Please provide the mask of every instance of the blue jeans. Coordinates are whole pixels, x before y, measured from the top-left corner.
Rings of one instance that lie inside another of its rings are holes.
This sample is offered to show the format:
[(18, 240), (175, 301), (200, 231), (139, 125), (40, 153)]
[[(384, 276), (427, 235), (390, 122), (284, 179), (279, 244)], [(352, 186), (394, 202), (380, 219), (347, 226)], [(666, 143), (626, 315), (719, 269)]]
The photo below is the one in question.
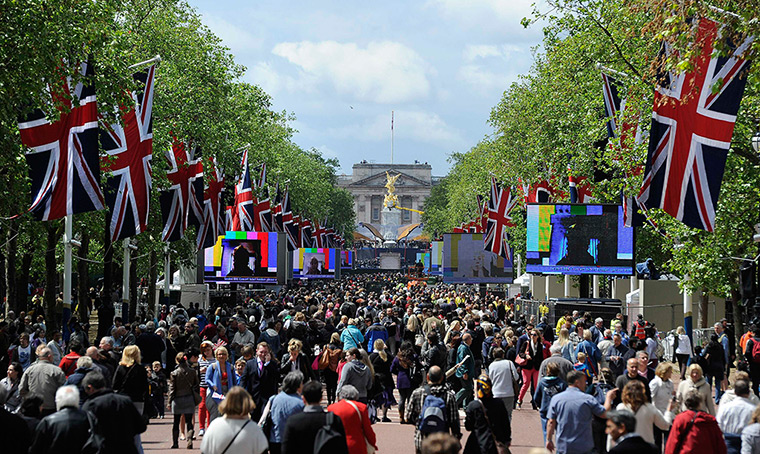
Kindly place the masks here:
[(543, 433), (543, 437), (544, 447), (546, 444), (546, 429), (548, 420), (547, 419), (542, 417), (541, 420), (542, 429)]
[[(721, 389), (721, 383), (724, 377), (716, 377), (715, 384), (715, 395), (714, 399), (716, 404), (719, 404), (720, 399), (723, 393)], [(705, 379), (711, 387), (713, 384), (713, 375), (705, 375)]]

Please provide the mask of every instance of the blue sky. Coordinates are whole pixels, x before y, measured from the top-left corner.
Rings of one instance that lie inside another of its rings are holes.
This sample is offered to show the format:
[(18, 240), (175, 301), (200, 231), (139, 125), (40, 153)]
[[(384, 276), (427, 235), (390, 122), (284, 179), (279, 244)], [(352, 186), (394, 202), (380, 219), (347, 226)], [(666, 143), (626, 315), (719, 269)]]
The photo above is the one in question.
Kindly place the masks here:
[(289, 1), (189, 0), (202, 15), (204, 23), (230, 48), (237, 62), (248, 68), (243, 80), (260, 86), (273, 97), (274, 108), (294, 113), (295, 142), (303, 148), (318, 148), (325, 156), (339, 158), (343, 172), (350, 173), (352, 164), (361, 160), (390, 163), (391, 139), (391, 111), (395, 111), (395, 163), (409, 163), (417, 160), (432, 164), (434, 175), (445, 175), (450, 166), (446, 160), (451, 152), (466, 151), (491, 132), (486, 122), (490, 112), (508, 86), (529, 70), (533, 58), (531, 49), (540, 43), (541, 27), (522, 28), (519, 21), (530, 14), (532, 0), (437, 0), (373, 2), (365, 1)]

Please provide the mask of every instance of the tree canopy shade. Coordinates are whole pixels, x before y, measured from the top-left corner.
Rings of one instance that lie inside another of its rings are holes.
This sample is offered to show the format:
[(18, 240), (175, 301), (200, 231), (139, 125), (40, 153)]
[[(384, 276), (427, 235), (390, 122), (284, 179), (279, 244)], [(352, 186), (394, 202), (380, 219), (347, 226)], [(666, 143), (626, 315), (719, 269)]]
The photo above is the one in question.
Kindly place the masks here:
[[(617, 72), (623, 86), (621, 95), (628, 100), (623, 121), (641, 125), (646, 134), (651, 118), (655, 82), (660, 68), (681, 72), (691, 70), (702, 46), (694, 40), (693, 18), (705, 16), (724, 24), (724, 36), (760, 35), (760, 23), (756, 20), (757, 4), (749, 0), (704, 2), (700, 1), (673, 2), (665, 0), (549, 0), (522, 22), (526, 26), (543, 26), (544, 42), (536, 50), (533, 68), (505, 90), (499, 103), (492, 109), (488, 120), (494, 132), (469, 150), (451, 155), (452, 169), (426, 203), (424, 220), (427, 233), (442, 233), (476, 216), (476, 195), (488, 196), (489, 172), (503, 184), (519, 189), (521, 184), (545, 180), (567, 194), (569, 165), (574, 176), (609, 175), (606, 179), (592, 183), (596, 201), (619, 204), (621, 191), (630, 196), (638, 195), (642, 174), (632, 171), (646, 160), (647, 143), (635, 144), (632, 133), (623, 145), (618, 138), (607, 141), (600, 64)], [(747, 84), (736, 124), (717, 208), (715, 233), (691, 229), (658, 210), (649, 210), (656, 227), (649, 223), (637, 229), (637, 258), (651, 257), (666, 271), (681, 277), (688, 274), (690, 280), (681, 282), (687, 290), (724, 296), (737, 302), (739, 262), (727, 257), (754, 257), (753, 229), (760, 206), (760, 160), (749, 145), (760, 115), (760, 72), (753, 66), (746, 75)], [(517, 253), (524, 249), (524, 226), (520, 223), (509, 229), (510, 242)], [(657, 59), (663, 41), (675, 50), (667, 60)], [(760, 45), (755, 39), (745, 57), (751, 59), (760, 52)], [(725, 54), (731, 50), (722, 44), (715, 47)], [(570, 196), (564, 195), (559, 198), (567, 202)]]
[[(90, 57), (95, 66), (97, 95), (100, 113), (109, 119), (116, 106), (132, 105), (127, 93), (136, 88), (129, 65), (162, 55), (156, 73), (153, 115), (153, 188), (147, 232), (134, 237), (139, 252), (133, 261), (137, 275), (155, 281), (166, 244), (160, 241), (162, 227), (157, 191), (168, 187), (166, 154), (170, 149), (173, 137), (198, 144), (205, 164), (215, 157), (224, 173), (227, 184), (225, 199), (228, 203), (239, 174), (241, 149), (248, 148), (250, 165), (267, 163), (270, 185), (288, 183), (294, 213), (321, 221), (327, 217), (345, 238), (353, 232), (354, 216), (350, 196), (335, 185), (338, 162), (325, 158), (315, 149), (302, 149), (293, 142), (292, 113), (273, 111), (271, 97), (258, 86), (241, 81), (245, 70), (211, 30), (204, 26), (198, 13), (181, 0), (109, 0), (93, 2), (70, 2), (39, 0), (26, 0), (0, 4), (0, 182), (0, 215), (7, 217), (23, 212), (29, 204), (29, 179), (17, 125), (18, 117), (36, 106), (57, 115), (47, 89), (59, 86), (62, 76), (78, 77), (71, 63)], [(0, 292), (8, 296), (11, 308), (26, 307), (26, 283), (47, 281), (46, 304), (53, 309), (62, 248), (59, 242), (64, 223), (57, 221), (38, 223), (24, 216), (0, 221), (2, 280)], [(83, 243), (78, 252), (79, 295), (88, 293), (88, 275), (103, 276), (109, 288), (122, 254), (113, 254), (114, 245), (108, 242), (103, 211), (75, 216), (75, 235)], [(169, 244), (174, 264), (195, 262), (195, 232), (189, 231), (184, 240)]]

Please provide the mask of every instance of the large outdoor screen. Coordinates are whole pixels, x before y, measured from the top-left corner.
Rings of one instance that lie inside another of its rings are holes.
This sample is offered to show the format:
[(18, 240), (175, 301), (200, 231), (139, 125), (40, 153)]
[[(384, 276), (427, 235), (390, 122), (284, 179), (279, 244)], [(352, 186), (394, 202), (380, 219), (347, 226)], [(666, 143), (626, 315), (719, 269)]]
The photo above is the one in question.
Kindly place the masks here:
[(277, 252), (278, 234), (269, 232), (245, 232), (229, 231), (223, 236), (219, 236), (215, 245), (205, 249), (204, 274), (205, 281), (210, 282), (272, 283), (277, 283)]
[(430, 274), (437, 275), (443, 275), (443, 241), (433, 241), (431, 245), (431, 261)]
[(585, 274), (632, 275), (634, 268), (634, 239), (633, 228), (625, 227), (622, 206), (614, 205), (540, 204), (528, 204), (527, 209), (527, 224), (526, 271), (530, 273), (577, 275)]
[(443, 281), (449, 283), (498, 283), (507, 284), (513, 282), (513, 264), (508, 260), (489, 251), (484, 250), (483, 234), (462, 233), (464, 234), (445, 234), (443, 244)]
[(341, 269), (353, 269), (353, 260), (354, 254), (352, 250), (344, 250), (340, 251), (341, 263)]
[(320, 248), (300, 248), (293, 251), (293, 278), (298, 278), (315, 279), (313, 278), (331, 279), (335, 278), (335, 273), (337, 261), (340, 256), (340, 251), (336, 249)]

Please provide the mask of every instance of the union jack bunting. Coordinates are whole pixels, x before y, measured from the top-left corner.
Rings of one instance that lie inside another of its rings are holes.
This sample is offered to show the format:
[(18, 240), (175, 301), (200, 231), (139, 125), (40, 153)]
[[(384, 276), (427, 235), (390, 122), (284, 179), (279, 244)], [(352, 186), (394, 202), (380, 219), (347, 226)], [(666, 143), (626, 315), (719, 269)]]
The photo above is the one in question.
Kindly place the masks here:
[(183, 237), (188, 225), (200, 226), (203, 215), (203, 167), (201, 159), (194, 157), (196, 149), (175, 140), (172, 146), (172, 152), (167, 156), (170, 164), (170, 169), (167, 173), (171, 186), (160, 194), (160, 201), (164, 227), (162, 234), (163, 241), (170, 242), (175, 241)]
[(510, 213), (518, 203), (518, 198), (513, 196), (511, 188), (501, 188), (494, 177), (491, 178), (491, 190), (487, 206), (488, 224), (486, 234), (484, 238), (484, 250), (490, 251), (505, 258), (511, 262), (512, 258), (511, 250), (507, 242), (508, 238), (506, 228), (514, 226)]
[[(709, 231), (714, 229), (716, 206), (737, 114), (745, 86), (749, 62), (740, 58), (752, 41), (746, 38), (728, 57), (713, 56), (713, 44), (719, 33), (717, 23), (703, 18), (698, 21), (697, 40), (703, 44), (701, 54), (697, 56), (694, 70), (684, 74), (668, 74), (657, 88), (655, 95), (646, 168), (638, 201), (647, 208), (660, 208), (688, 226)], [(721, 87), (713, 94), (715, 86)], [(693, 87), (697, 93), (689, 93)]]
[[(37, 109), (19, 122), (20, 137), (23, 144), (30, 149), (25, 154), (31, 181), (32, 202), (29, 210), (37, 220), (55, 220), (71, 214), (100, 210), (104, 208), (103, 197), (99, 184), (100, 170), (98, 151), (98, 116), (95, 89), (92, 83), (94, 72), (91, 64), (85, 62), (80, 65), (80, 72), (86, 82), (80, 82), (73, 86), (70, 78), (63, 82), (62, 93), (50, 93), (55, 100), (63, 102), (66, 112), (62, 108), (59, 121), (51, 122), (41, 109)], [(70, 94), (78, 104), (73, 106)]]
[(570, 197), (570, 203), (589, 203), (594, 200), (588, 181), (587, 177), (577, 177), (573, 175), (571, 167), (569, 163), (567, 168), (568, 174), (568, 178)]
[(105, 200), (109, 210), (108, 221), (112, 241), (134, 236), (146, 230), (149, 210), (150, 194), (152, 183), (152, 110), (154, 87), (155, 64), (143, 72), (136, 73), (133, 78), (144, 86), (143, 91), (131, 94), (136, 104), (123, 117), (123, 127), (120, 122), (107, 125), (101, 116), (100, 142), (105, 154), (101, 161), (101, 170), (110, 173), (105, 186)]
[[(325, 240), (326, 244), (328, 248), (333, 248), (337, 247), (337, 243), (335, 231), (333, 227), (330, 227), (325, 229), (325, 234), (324, 232)], [(325, 223), (326, 225), (326, 220)]]
[(225, 183), (223, 175), (217, 164), (216, 160), (213, 156), (210, 161), (211, 166), (210, 173), (211, 177), (208, 182), (208, 186), (204, 191), (203, 221), (198, 232), (197, 244), (199, 249), (213, 246), (216, 243), (218, 236), (223, 234), (225, 226), (225, 213), (222, 212), (222, 193)]
[(256, 202), (253, 192), (252, 183), (248, 162), (248, 151), (244, 150), (241, 165), (242, 170), (241, 175), (235, 187), (234, 202), (232, 213), (232, 228), (229, 230), (238, 231), (250, 231), (255, 230), (254, 213), (254, 209)]
[(314, 242), (311, 222), (308, 218), (303, 218), (300, 222), (300, 247), (306, 248), (310, 248), (314, 247)]
[(225, 226), (225, 231), (234, 231), (234, 215), (233, 217), (234, 211), (234, 206), (229, 206), (228, 204), (225, 208), (225, 217), (224, 219), (225, 223), (224, 228)]

